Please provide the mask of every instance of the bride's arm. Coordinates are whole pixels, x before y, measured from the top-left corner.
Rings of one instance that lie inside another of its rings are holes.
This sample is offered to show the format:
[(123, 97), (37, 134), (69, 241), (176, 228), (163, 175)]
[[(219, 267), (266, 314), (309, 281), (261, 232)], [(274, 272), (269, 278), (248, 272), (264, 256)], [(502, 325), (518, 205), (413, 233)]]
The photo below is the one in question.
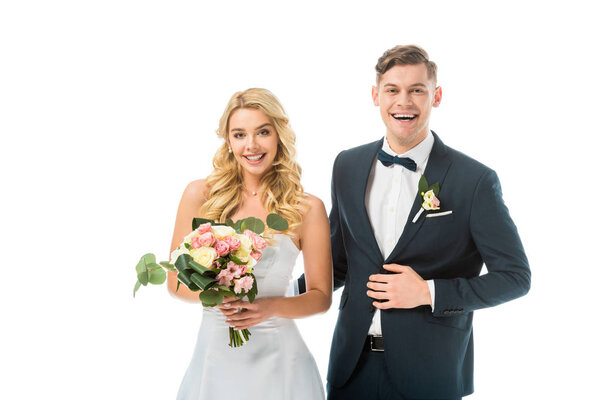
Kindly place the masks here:
[[(299, 231), (300, 244), (303, 253), (306, 282), (306, 292), (298, 296), (292, 297), (260, 298), (251, 303), (240, 301), (231, 302), (229, 307), (225, 306), (221, 308), (224, 313), (229, 316), (230, 324), (235, 327), (241, 329), (248, 328), (271, 317), (298, 318), (327, 311), (331, 305), (332, 291), (332, 266), (330, 244), (329, 224), (325, 208), (321, 200), (312, 196), (308, 196), (309, 209), (305, 215)], [(242, 312), (233, 312), (238, 307), (244, 308)]]
[[(192, 231), (192, 220), (197, 214), (200, 207), (206, 199), (208, 194), (208, 188), (204, 180), (195, 180), (188, 184), (183, 194), (178, 208), (172, 240), (170, 253), (183, 241), (184, 237)], [(175, 296), (187, 301), (194, 302), (199, 302), (199, 292), (194, 292), (188, 289), (185, 285), (181, 284), (177, 291), (177, 272), (169, 272), (167, 285), (170, 293)]]

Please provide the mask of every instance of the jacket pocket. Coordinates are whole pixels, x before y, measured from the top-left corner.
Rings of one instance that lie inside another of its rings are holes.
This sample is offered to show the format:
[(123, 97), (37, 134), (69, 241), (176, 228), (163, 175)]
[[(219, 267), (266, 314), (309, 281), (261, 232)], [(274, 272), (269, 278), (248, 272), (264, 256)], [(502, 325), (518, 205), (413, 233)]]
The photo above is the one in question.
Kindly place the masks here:
[(458, 329), (465, 330), (470, 330), (472, 324), (472, 320), (473, 312), (463, 314), (444, 317), (436, 317), (432, 315), (429, 315), (427, 321), (431, 323), (445, 326)]
[(425, 218), (424, 225), (425, 226), (430, 225), (434, 225), (447, 223), (451, 223), (454, 219), (454, 213), (444, 214), (439, 213), (437, 214), (431, 213), (433, 214), (427, 214)]

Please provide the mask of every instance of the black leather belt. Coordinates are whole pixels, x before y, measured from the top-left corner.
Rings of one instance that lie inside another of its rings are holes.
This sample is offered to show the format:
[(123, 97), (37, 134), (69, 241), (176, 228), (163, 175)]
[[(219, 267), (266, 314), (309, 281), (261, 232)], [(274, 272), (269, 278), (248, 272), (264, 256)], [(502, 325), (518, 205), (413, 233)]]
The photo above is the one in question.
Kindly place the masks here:
[(364, 351), (380, 351), (380, 352), (384, 351), (384, 343), (383, 338), (382, 336), (378, 336), (368, 335), (365, 342)]

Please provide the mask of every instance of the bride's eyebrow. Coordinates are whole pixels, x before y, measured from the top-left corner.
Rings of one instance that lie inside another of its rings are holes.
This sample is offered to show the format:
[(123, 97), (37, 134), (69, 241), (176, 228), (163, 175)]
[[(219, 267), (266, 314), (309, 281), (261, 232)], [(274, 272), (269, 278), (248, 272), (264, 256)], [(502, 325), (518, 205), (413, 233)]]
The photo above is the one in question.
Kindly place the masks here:
[(267, 127), (272, 127), (272, 124), (270, 123), (266, 123), (259, 126), (260, 127), (255, 128), (255, 130), (259, 130), (264, 128)]

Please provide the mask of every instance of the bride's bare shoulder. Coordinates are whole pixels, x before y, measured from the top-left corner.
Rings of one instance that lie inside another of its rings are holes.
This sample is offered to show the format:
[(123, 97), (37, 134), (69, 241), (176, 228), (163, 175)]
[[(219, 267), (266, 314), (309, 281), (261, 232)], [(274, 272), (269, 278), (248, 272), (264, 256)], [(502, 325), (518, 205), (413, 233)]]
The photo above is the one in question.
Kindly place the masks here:
[(209, 195), (210, 190), (205, 179), (196, 179), (198, 180), (191, 181), (186, 187), (182, 196), (182, 202), (189, 204), (193, 204), (197, 205), (205, 202)]

